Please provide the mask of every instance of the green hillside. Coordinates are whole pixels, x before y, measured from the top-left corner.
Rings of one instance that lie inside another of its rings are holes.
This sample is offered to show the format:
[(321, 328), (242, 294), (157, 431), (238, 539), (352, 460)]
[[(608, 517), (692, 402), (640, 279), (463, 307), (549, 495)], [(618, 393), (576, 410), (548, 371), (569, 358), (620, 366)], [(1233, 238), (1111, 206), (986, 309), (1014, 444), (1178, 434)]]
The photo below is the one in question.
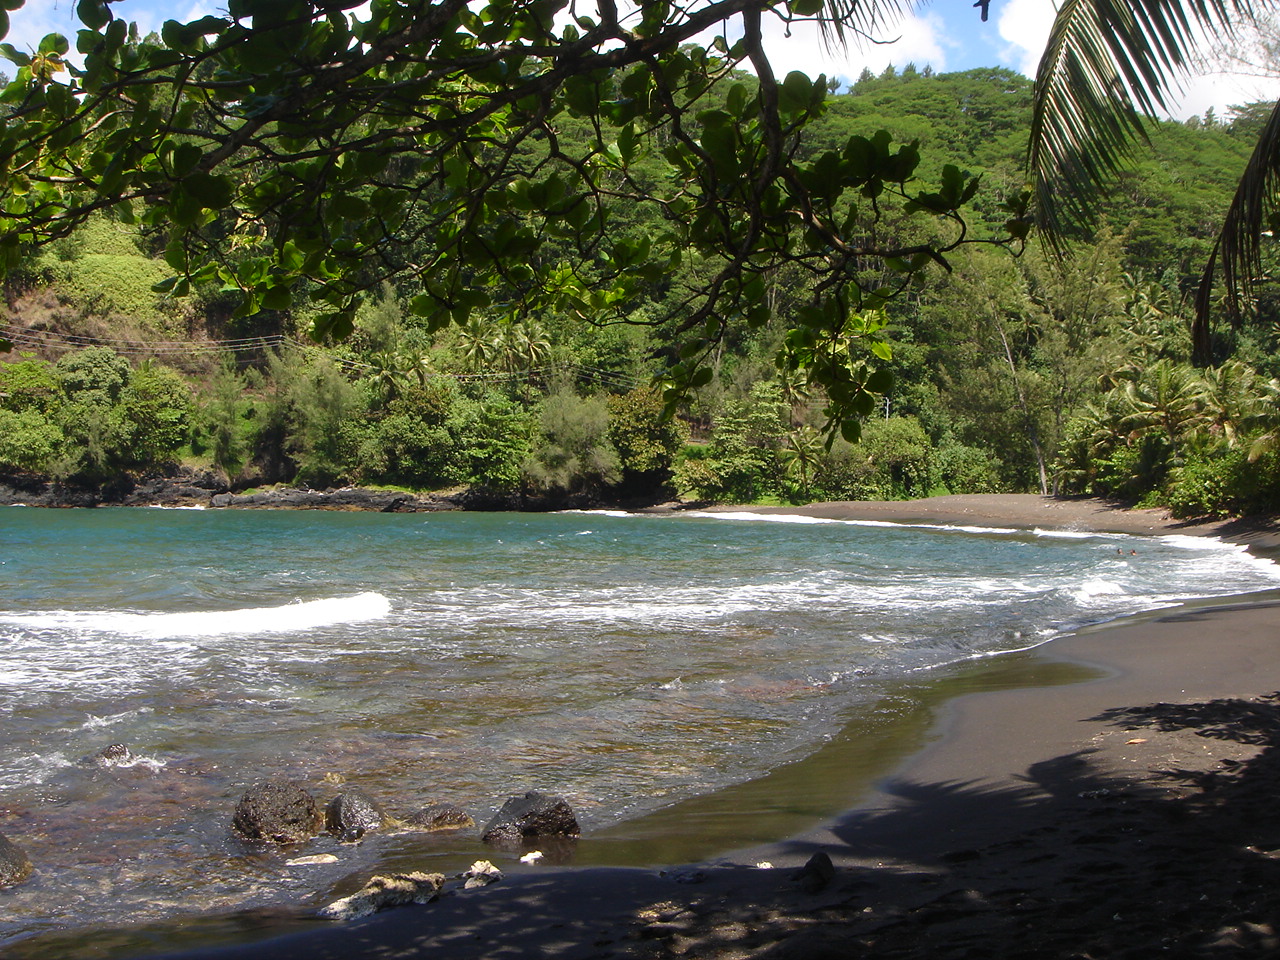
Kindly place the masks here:
[[(302, 295), (262, 303), (259, 311), (238, 316), (235, 284), (209, 282), (182, 298), (154, 292), (172, 272), (151, 230), (98, 217), (72, 236), (25, 256), (7, 281), (7, 334), (15, 349), (0, 359), (0, 470), (87, 484), (178, 465), (219, 468), (238, 487), (275, 483), (392, 485), (424, 490), (473, 485), (547, 504), (663, 496), (726, 501), (898, 498), (943, 493), (1043, 490), (1116, 496), (1196, 515), (1272, 510), (1279, 499), (1275, 296), (1264, 282), (1254, 314), (1237, 329), (1220, 325), (1213, 369), (1189, 366), (1189, 298), (1257, 126), (1248, 109), (1237, 120), (1163, 124), (1105, 205), (1105, 224), (1056, 262), (1032, 244), (1017, 258), (1001, 247), (966, 246), (879, 311), (854, 316), (852, 331), (886, 342), (875, 362), (885, 402), (863, 418), (857, 445), (825, 432), (827, 396), (774, 361), (815, 282), (783, 268), (767, 276), (768, 321), (733, 326), (705, 360), (712, 374), (668, 421), (655, 383), (684, 341), (680, 307), (708, 265), (688, 258), (678, 270), (645, 274), (606, 324), (551, 309), (517, 308), (519, 274), (462, 324), (434, 331), (408, 307), (413, 293), (384, 283), (361, 307), (352, 337), (321, 347), (308, 344), (304, 333), (323, 306)], [(800, 160), (884, 129), (898, 142), (919, 141), (921, 181), (940, 181), (948, 162), (982, 177), (968, 228), (975, 237), (993, 236), (1008, 214), (1000, 204), (1021, 191), (1031, 82), (997, 68), (936, 75), (910, 68), (870, 77), (831, 97), (797, 146)], [(905, 238), (922, 229), (890, 202), (866, 201), (866, 229)], [(638, 250), (665, 225), (656, 209), (638, 206), (615, 231)], [(657, 182), (668, 174), (657, 137), (636, 145), (627, 176)], [(701, 123), (718, 124), (715, 107), (736, 95), (724, 85), (708, 92)], [(564, 141), (594, 136), (584, 120), (565, 115), (556, 132)], [(251, 251), (232, 252), (228, 269), (256, 270)], [(513, 217), (543, 202), (548, 198), (513, 196)], [(556, 257), (555, 238), (538, 255)]]

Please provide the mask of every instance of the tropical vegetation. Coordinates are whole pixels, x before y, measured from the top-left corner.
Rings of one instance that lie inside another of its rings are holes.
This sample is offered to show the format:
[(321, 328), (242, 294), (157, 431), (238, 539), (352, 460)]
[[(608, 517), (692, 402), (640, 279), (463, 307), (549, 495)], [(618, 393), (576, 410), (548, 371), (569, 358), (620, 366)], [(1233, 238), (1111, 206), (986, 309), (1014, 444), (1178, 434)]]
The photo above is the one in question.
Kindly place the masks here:
[[(1239, 323), (1207, 327), (1205, 264), (1240, 263), (1221, 226), (1239, 222), (1237, 178), (1270, 128), (1268, 103), (1183, 123), (1141, 121), (1113, 80), (1146, 77), (1135, 106), (1158, 104), (1162, 89), (1132, 63), (1186, 38), (1159, 18), (1128, 32), (1118, 69), (1078, 17), (1120, 17), (1122, 3), (1067, 3), (1038, 84), (1001, 69), (941, 75), (908, 63), (841, 88), (820, 78), (773, 77), (759, 46), (759, 16), (831, 17), (832, 31), (871, 29), (872, 3), (646, 5), (638, 21), (565, 14), (558, 3), (432, 4), (375, 1), (365, 21), (342, 12), (351, 5), (239, 1), (227, 13), (139, 38), (102, 3), (81, 3), (80, 67), (57, 36), (31, 54), (1, 47), (17, 71), (0, 96), (0, 230), (13, 350), (0, 367), (0, 469), (93, 483), (178, 463), (217, 466), (235, 483), (382, 484), (422, 489), (473, 485), (540, 503), (680, 495), (708, 500), (912, 497), (931, 493), (1038, 490), (1167, 503), (1188, 516), (1274, 509), (1277, 495), (1276, 298), (1259, 244), (1246, 283), (1221, 288)], [(704, 46), (689, 42), (724, 17), (741, 17), (743, 39)], [(1032, 207), (1022, 160), (1030, 138), (1041, 199)], [(1056, 245), (1022, 244), (1038, 211)], [(1150, 144), (1126, 166), (1118, 162), (1131, 136)], [(1139, 0), (1168, 20), (1173, 0)], [(1104, 196), (1087, 192), (1109, 175), (1116, 187)]]

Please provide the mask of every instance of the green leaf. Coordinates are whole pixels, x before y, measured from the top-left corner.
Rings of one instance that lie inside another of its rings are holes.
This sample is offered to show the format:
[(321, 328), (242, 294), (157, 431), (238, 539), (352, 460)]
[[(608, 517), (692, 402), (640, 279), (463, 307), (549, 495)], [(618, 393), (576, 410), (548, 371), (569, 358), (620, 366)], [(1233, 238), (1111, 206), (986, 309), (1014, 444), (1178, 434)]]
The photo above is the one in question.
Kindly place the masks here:
[(30, 56), (18, 50), (8, 43), (0, 44), (0, 56), (20, 67), (29, 67), (32, 61)]
[(77, 5), (77, 16), (84, 25), (91, 30), (98, 31), (112, 21), (112, 14), (107, 4), (101, 0), (81, 0)]
[(173, 154), (172, 164), (173, 174), (177, 177), (185, 177), (192, 171), (203, 157), (203, 151), (196, 145), (189, 143), (183, 143), (176, 148)]
[(180, 182), (190, 196), (208, 209), (221, 209), (230, 205), (235, 192), (231, 184), (226, 178), (202, 172), (198, 172), (187, 177)]
[(888, 393), (893, 389), (894, 377), (891, 371), (881, 368), (872, 372), (865, 382), (865, 390), (882, 395)]
[(779, 110), (785, 114), (795, 114), (807, 109), (810, 105), (814, 87), (813, 83), (807, 75), (798, 71), (791, 71), (785, 78), (779, 89)]
[(50, 33), (43, 37), (38, 47), (38, 53), (45, 55), (52, 54), (65, 55), (69, 50), (69, 42), (66, 37), (58, 33)]
[(788, 5), (792, 13), (799, 16), (815, 16), (821, 12), (823, 5), (823, 0), (792, 0)]
[(713, 370), (709, 367), (702, 367), (697, 370), (689, 377), (688, 384), (690, 388), (698, 388), (709, 384), (713, 378)]

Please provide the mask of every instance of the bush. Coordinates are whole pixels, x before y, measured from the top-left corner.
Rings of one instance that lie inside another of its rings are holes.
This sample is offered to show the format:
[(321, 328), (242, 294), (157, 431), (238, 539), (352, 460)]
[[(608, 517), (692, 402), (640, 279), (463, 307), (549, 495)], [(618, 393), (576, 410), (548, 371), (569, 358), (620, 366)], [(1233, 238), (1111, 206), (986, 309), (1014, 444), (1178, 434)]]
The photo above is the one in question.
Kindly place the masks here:
[(466, 399), (456, 405), (451, 427), (456, 437), (463, 480), (477, 485), (504, 492), (517, 489), (523, 479), (522, 466), (530, 456), (532, 417), (524, 408), (498, 393), (490, 392), (477, 399)]
[(117, 439), (119, 461), (128, 466), (145, 466), (166, 462), (188, 441), (193, 405), (192, 395), (184, 380), (173, 370), (147, 363), (135, 370), (121, 393), (117, 411), (119, 429)]
[(1273, 452), (1251, 462), (1240, 449), (1218, 449), (1207, 455), (1189, 459), (1172, 477), (1165, 499), (1171, 513), (1178, 518), (1221, 518), (1274, 511), (1277, 507), (1277, 456)]
[(1000, 479), (1001, 463), (993, 452), (958, 443), (949, 443), (936, 448), (932, 455), (932, 473), (936, 483), (952, 494), (981, 494), (1001, 492), (1002, 486)]
[(21, 471), (37, 473), (50, 473), (64, 440), (63, 431), (54, 423), (49, 421), (43, 413), (35, 409), (15, 411), (0, 408), (0, 469), (8, 471)]
[(609, 418), (606, 403), (598, 398), (580, 398), (567, 390), (545, 397), (539, 413), (539, 429), (533, 440), (532, 450), (522, 466), (523, 478), (534, 488), (548, 492), (570, 494), (592, 493), (621, 479), (620, 457), (609, 439)]
[(682, 494), (696, 499), (717, 502), (753, 503), (768, 494), (780, 492), (784, 475), (780, 454), (786, 431), (787, 407), (782, 401), (778, 384), (758, 381), (747, 399), (729, 402), (713, 426), (709, 443), (703, 448), (688, 448), (685, 459), (675, 468), (675, 484)]
[(45, 361), (33, 359), (24, 359), (16, 362), (0, 364), (0, 407), (17, 412), (32, 410), (47, 414), (55, 410), (61, 401), (61, 395), (58, 377), (53, 367)]
[(116, 402), (129, 379), (131, 371), (129, 362), (108, 347), (93, 346), (63, 356), (57, 362), (55, 370), (63, 393), (72, 403), (103, 404), (110, 405)]
[(658, 488), (671, 478), (673, 463), (687, 436), (687, 428), (673, 418), (664, 417), (664, 406), (660, 393), (654, 389), (641, 387), (622, 395), (610, 395), (607, 400), (609, 415), (608, 436), (619, 456), (623, 474), (622, 484), (631, 492), (638, 493)]

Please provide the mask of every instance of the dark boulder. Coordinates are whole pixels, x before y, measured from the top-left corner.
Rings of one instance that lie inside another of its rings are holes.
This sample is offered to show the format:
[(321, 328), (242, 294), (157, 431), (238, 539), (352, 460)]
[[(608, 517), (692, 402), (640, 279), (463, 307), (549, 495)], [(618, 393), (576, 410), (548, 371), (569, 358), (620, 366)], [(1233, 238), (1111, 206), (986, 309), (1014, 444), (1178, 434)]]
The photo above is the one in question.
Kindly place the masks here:
[(414, 812), (404, 819), (403, 825), (411, 829), (427, 831), (442, 831), (469, 828), (475, 825), (472, 817), (454, 803), (434, 803)]
[(548, 796), (536, 791), (532, 791), (521, 797), (513, 797), (507, 800), (485, 828), (482, 837), (485, 842), (503, 844), (518, 844), (526, 838), (545, 837), (577, 837), (580, 833), (579, 825), (569, 804), (562, 797)]
[(111, 744), (104, 748), (96, 755), (95, 760), (100, 766), (121, 766), (131, 762), (135, 759), (128, 747), (123, 744)]
[(316, 836), (324, 827), (324, 817), (317, 808), (314, 799), (306, 790), (294, 783), (273, 781), (258, 784), (246, 792), (237, 805), (233, 821), (233, 829), (246, 839), (282, 843), (300, 842)]
[(373, 800), (365, 793), (356, 789), (351, 789), (335, 797), (328, 805), (325, 812), (325, 827), (328, 832), (336, 836), (343, 842), (354, 842), (360, 839), (368, 832), (379, 829), (384, 823), (383, 815)]
[(27, 856), (20, 848), (5, 837), (0, 834), (0, 888), (19, 883), (29, 877), (33, 870), (33, 865)]

